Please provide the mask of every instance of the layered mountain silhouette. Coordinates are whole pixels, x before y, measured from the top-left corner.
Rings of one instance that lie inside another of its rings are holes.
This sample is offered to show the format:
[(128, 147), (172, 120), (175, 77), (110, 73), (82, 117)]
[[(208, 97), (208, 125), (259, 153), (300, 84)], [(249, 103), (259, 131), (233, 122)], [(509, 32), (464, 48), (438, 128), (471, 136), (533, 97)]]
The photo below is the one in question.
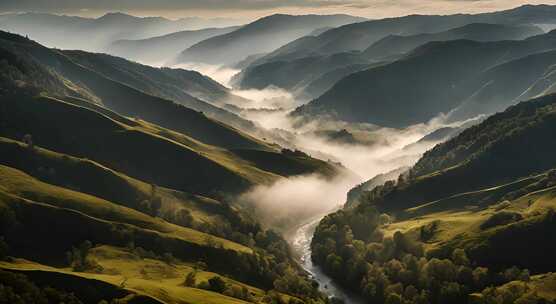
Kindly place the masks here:
[(348, 52), (324, 56), (307, 57), (289, 61), (274, 61), (258, 65), (251, 65), (238, 74), (233, 79), (234, 85), (243, 89), (263, 89), (269, 86), (273, 86), (293, 91), (299, 91), (328, 72), (348, 66), (354, 66), (371, 64), (368, 60), (357, 53), (346, 53)]
[(384, 61), (393, 61), (419, 46), (434, 41), (442, 41), (463, 39), (482, 41), (518, 40), (544, 33), (540, 28), (533, 26), (514, 26), (494, 24), (469, 24), (458, 28), (439, 33), (423, 34), (407, 36), (390, 35), (378, 41), (362, 52), (339, 53), (331, 55), (311, 55), (299, 58), (296, 52), (289, 53), (287, 49), (292, 46), (286, 46), (275, 51), (254, 61), (236, 76), (236, 85), (241, 88), (263, 88), (271, 85), (298, 92), (298, 96), (308, 98), (315, 98), (319, 96), (332, 86), (335, 82), (352, 73), (372, 66)]
[[(460, 114), (453, 116), (459, 119), (500, 110), (517, 101), (524, 92), (543, 77), (553, 63), (550, 51), (556, 47), (555, 43), (556, 31), (541, 35), (519, 41), (481, 42), (462, 40), (429, 43), (414, 50), (403, 58), (395, 62), (352, 74), (339, 81), (328, 91), (308, 104), (297, 109), (293, 115), (332, 115), (346, 121), (367, 122), (384, 126), (401, 127), (428, 121), (439, 114), (453, 111)], [(520, 72), (527, 65), (527, 73)]]
[(498, 24), (491, 24), (473, 23), (461, 27), (438, 33), (423, 34), (408, 36), (390, 35), (374, 43), (363, 51), (363, 56), (370, 59), (378, 59), (387, 58), (406, 53), (421, 45), (434, 41), (442, 41), (464, 39), (478, 41), (522, 40), (531, 36), (542, 34), (543, 32), (539, 27), (526, 25), (524, 26), (518, 26)]
[(208, 28), (197, 30), (191, 30), (181, 31), (161, 36), (147, 38), (134, 40), (125, 39), (114, 41), (106, 48), (106, 52), (118, 56), (145, 63), (163, 64), (170, 61), (174, 60), (181, 51), (199, 42), (212, 37), (229, 33), (239, 28), (235, 25), (234, 27), (216, 28)]
[(93, 51), (102, 51), (114, 41), (122, 39), (141, 39), (168, 34), (189, 29), (199, 28), (195, 24), (199, 20), (187, 19), (171, 20), (159, 17), (137, 17), (122, 13), (116, 12), (106, 14), (97, 18), (89, 18), (41, 13), (25, 13), (7, 14), (0, 16), (0, 29), (25, 35), (45, 45), (62, 49), (77, 49)]
[(321, 54), (329, 54), (356, 50), (363, 51), (374, 43), (390, 35), (408, 36), (429, 33), (436, 33), (475, 23), (482, 23), (516, 25), (525, 24), (556, 24), (554, 14), (556, 7), (545, 5), (526, 5), (513, 9), (499, 12), (470, 15), (463, 14), (439, 16), (431, 15), (411, 15), (403, 17), (374, 20), (346, 25), (329, 30), (317, 36), (309, 36), (293, 41), (268, 55), (267, 60), (274, 58), (278, 59), (286, 56), (299, 58)]
[(277, 14), (262, 18), (244, 26), (237, 30), (227, 34), (214, 37), (198, 43), (187, 49), (178, 57), (177, 62), (201, 62), (215, 64), (231, 64), (236, 63), (251, 55), (268, 52), (280, 46), (298, 38), (306, 35), (317, 29), (328, 26), (338, 26), (350, 23), (363, 21), (365, 18), (354, 17), (347, 15), (303, 15), (295, 16), (289, 15)]

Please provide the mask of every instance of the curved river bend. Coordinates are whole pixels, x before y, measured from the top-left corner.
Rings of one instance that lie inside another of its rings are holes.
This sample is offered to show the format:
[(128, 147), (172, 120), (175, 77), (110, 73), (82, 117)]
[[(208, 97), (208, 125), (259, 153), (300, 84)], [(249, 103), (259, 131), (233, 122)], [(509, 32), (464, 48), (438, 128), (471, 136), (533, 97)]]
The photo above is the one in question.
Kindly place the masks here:
[(347, 304), (362, 304), (366, 302), (356, 295), (348, 292), (337, 284), (316, 265), (314, 265), (311, 259), (311, 250), (310, 246), (314, 231), (323, 216), (320, 216), (299, 227), (295, 232), (291, 240), (291, 244), (294, 250), (298, 255), (301, 266), (308, 272), (313, 279), (319, 283), (319, 289), (328, 296), (338, 298), (342, 300)]

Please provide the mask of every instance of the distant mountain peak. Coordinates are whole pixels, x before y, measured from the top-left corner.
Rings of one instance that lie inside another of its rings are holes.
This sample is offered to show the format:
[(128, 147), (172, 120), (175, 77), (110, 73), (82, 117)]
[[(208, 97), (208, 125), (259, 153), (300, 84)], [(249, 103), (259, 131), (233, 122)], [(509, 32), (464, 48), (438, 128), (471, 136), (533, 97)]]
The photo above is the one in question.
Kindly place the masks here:
[(134, 16), (120, 12), (108, 12), (102, 16), (96, 19), (99, 19), (97, 20), (104, 19), (123, 18), (134, 18), (132, 19), (139, 18)]

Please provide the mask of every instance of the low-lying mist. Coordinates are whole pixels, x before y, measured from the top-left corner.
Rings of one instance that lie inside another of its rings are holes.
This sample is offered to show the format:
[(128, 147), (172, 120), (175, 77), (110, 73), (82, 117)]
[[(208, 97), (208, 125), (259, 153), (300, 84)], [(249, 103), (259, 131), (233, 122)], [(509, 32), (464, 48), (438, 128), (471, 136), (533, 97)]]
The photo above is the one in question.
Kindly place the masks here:
[[(254, 206), (257, 214), (271, 227), (287, 232), (301, 224), (332, 211), (345, 203), (347, 193), (352, 187), (377, 175), (414, 164), (423, 153), (439, 142), (427, 141), (419, 142), (424, 136), (440, 128), (448, 126), (458, 126), (462, 123), (446, 124), (446, 117), (442, 115), (428, 122), (403, 129), (390, 129), (367, 124), (353, 124), (326, 118), (301, 122), (288, 114), (301, 104), (288, 92), (278, 88), (268, 88), (261, 90), (240, 90), (232, 89), (233, 93), (252, 101), (248, 106), (235, 104), (241, 110), (240, 115), (254, 122), (274, 136), (277, 142), (288, 148), (301, 150), (314, 157), (342, 164), (348, 171), (332, 179), (327, 179), (318, 175), (299, 176), (281, 180), (270, 186), (259, 186), (242, 195), (239, 199), (242, 203)], [(230, 81), (237, 70), (210, 66), (190, 65), (195, 69), (230, 87)]]

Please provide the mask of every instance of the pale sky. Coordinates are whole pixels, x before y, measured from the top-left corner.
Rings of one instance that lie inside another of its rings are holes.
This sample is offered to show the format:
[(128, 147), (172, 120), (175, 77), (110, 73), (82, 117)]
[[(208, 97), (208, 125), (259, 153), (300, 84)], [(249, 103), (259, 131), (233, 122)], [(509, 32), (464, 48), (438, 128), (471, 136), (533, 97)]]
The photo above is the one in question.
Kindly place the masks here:
[(302, 14), (314, 13), (319, 14), (343, 13), (372, 18), (380, 18), (412, 14), (438, 14), (471, 13), (501, 10), (515, 7), (525, 4), (556, 4), (556, 0), (401, 0), (0, 0), (0, 13), (30, 11), (95, 17), (111, 11), (118, 11), (140, 16), (162, 16), (173, 19), (192, 16), (212, 18), (217, 17), (235, 18), (249, 20), (275, 13)]

